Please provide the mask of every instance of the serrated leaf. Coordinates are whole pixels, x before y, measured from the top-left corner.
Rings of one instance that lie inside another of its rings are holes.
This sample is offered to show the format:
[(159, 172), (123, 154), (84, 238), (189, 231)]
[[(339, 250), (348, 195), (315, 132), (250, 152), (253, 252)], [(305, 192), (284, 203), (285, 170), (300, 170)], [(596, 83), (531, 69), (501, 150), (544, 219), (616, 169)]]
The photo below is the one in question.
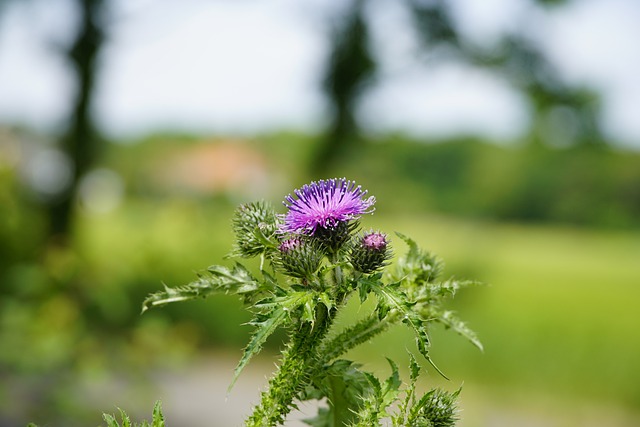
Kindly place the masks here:
[(301, 318), (301, 321), (306, 322), (308, 322), (314, 324), (315, 322), (315, 301), (312, 299), (307, 300), (302, 306), (303, 310)]
[(210, 266), (207, 270), (217, 281), (218, 287), (225, 292), (229, 293), (240, 294), (248, 293), (254, 291), (259, 287), (259, 283), (243, 265), (239, 263), (235, 263), (233, 269), (218, 265)]
[(261, 316), (260, 320), (250, 323), (257, 326), (237, 366), (235, 369), (232, 381), (228, 388), (228, 392), (230, 392), (242, 371), (253, 356), (261, 351), (263, 345), (269, 336), (274, 333), (277, 328), (284, 323), (288, 316), (288, 312), (282, 306), (275, 309), (266, 316)]
[(323, 292), (318, 294), (317, 298), (320, 303), (324, 304), (328, 311), (329, 311), (334, 307), (334, 303), (330, 296), (325, 292)]
[(261, 351), (263, 345), (269, 336), (274, 333), (277, 328), (284, 324), (287, 319), (294, 313), (300, 316), (300, 320), (313, 323), (315, 319), (315, 308), (316, 294), (307, 290), (303, 291), (289, 292), (282, 288), (276, 288), (275, 291), (279, 296), (264, 300), (255, 305), (266, 312), (257, 314), (250, 324), (257, 327), (250, 339), (249, 343), (245, 349), (243, 355), (234, 372), (234, 376), (230, 385), (228, 391), (232, 389), (240, 374), (246, 365), (253, 356)]
[(419, 254), (419, 249), (417, 243), (412, 239), (405, 235), (401, 233), (396, 231), (395, 234), (403, 240), (409, 247), (409, 251), (406, 256), (407, 258), (411, 259), (416, 258)]
[(120, 408), (118, 408), (122, 422), (122, 427), (131, 427), (131, 421), (129, 416)]
[(465, 322), (460, 319), (451, 311), (443, 311), (438, 313), (434, 313), (433, 319), (441, 323), (447, 328), (449, 328), (461, 335), (469, 341), (481, 351), (483, 351), (483, 346), (475, 332), (468, 327)]
[(409, 352), (410, 374), (410, 382), (408, 386), (405, 390), (405, 395), (403, 400), (399, 404), (397, 413), (392, 418), (393, 426), (403, 426), (414, 425), (409, 422), (410, 418), (410, 409), (415, 402), (415, 395), (416, 383), (420, 373), (420, 367), (413, 354)]
[(375, 395), (380, 395), (382, 391), (382, 387), (380, 383), (380, 382), (376, 376), (368, 372), (363, 372), (363, 373), (373, 388), (373, 391)]
[(392, 360), (387, 358), (387, 360), (390, 365), (392, 372), (382, 385), (377, 378), (371, 373), (364, 373), (372, 387), (372, 392), (363, 399), (362, 406), (357, 414), (357, 420), (356, 427), (366, 427), (379, 425), (380, 420), (389, 417), (394, 418), (388, 411), (391, 406), (397, 399), (400, 392), (400, 387), (402, 383), (399, 376), (399, 372), (397, 366)]
[(416, 382), (418, 377), (419, 377), (420, 371), (420, 366), (417, 362), (413, 354), (409, 353), (410, 371), (410, 380), (412, 384)]
[(375, 311), (352, 326), (346, 328), (338, 334), (330, 339), (325, 341), (320, 348), (319, 353), (323, 357), (323, 361), (327, 363), (347, 352), (349, 350), (367, 341), (377, 335), (387, 330), (391, 322), (380, 321)]
[(326, 397), (330, 408), (321, 408), (317, 416), (304, 421), (310, 425), (316, 427), (341, 427), (346, 425), (354, 419), (355, 413), (363, 403), (362, 397), (371, 394), (371, 386), (366, 374), (359, 370), (359, 365), (347, 360), (338, 360), (318, 371), (312, 379), (315, 388), (304, 397), (319, 399)]
[(391, 274), (392, 281), (401, 282), (409, 286), (415, 286), (429, 283), (437, 279), (443, 268), (443, 263), (438, 257), (426, 251), (421, 250), (415, 241), (401, 233), (395, 232), (409, 247), (409, 251), (403, 256), (398, 259), (396, 272)]
[(324, 407), (320, 407), (316, 416), (312, 418), (303, 419), (302, 421), (306, 424), (312, 427), (334, 427), (335, 423), (333, 422), (334, 418), (333, 412), (328, 408)]
[(162, 412), (161, 401), (157, 400), (154, 406), (152, 418), (152, 427), (165, 427), (165, 423), (164, 416)]
[(387, 360), (390, 365), (392, 371), (391, 376), (386, 379), (384, 383), (384, 387), (382, 392), (381, 407), (386, 408), (394, 402), (397, 398), (399, 393), (399, 389), (402, 383), (399, 375), (399, 371), (397, 366), (393, 360), (387, 358)]
[(368, 297), (369, 293), (371, 292), (372, 286), (381, 284), (382, 273), (377, 273), (367, 276), (363, 276), (357, 279), (355, 286), (357, 287), (360, 300), (361, 303), (364, 303)]
[(428, 350), (430, 342), (427, 330), (427, 321), (421, 317), (420, 313), (411, 309), (415, 306), (415, 302), (407, 301), (405, 294), (391, 286), (372, 286), (372, 289), (381, 300), (387, 305), (398, 312), (403, 323), (409, 325), (413, 330), (416, 338), (417, 348), (422, 355), (437, 372), (446, 379), (448, 378), (435, 364), (430, 357)]
[(430, 283), (421, 288), (421, 294), (418, 298), (426, 299), (428, 303), (440, 303), (445, 298), (453, 298), (459, 290), (468, 287), (482, 284), (481, 282), (469, 280), (462, 280), (451, 279), (441, 282)]
[(107, 427), (119, 427), (118, 423), (115, 417), (109, 414), (104, 413), (103, 416), (104, 421), (107, 423)]
[(236, 294), (244, 296), (268, 289), (268, 283), (257, 281), (243, 265), (236, 263), (232, 269), (224, 266), (211, 266), (204, 272), (199, 275), (198, 279), (186, 285), (178, 287), (170, 287), (164, 286), (164, 291), (155, 293), (150, 295), (144, 300), (142, 311), (143, 312), (152, 307), (162, 306), (170, 303), (208, 297), (214, 294)]

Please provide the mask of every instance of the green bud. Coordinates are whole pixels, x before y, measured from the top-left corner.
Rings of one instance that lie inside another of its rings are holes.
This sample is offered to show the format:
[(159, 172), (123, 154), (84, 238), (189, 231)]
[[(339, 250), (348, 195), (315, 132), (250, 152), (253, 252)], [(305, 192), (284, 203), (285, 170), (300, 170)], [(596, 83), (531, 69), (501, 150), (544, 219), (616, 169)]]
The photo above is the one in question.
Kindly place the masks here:
[(236, 242), (233, 254), (247, 258), (255, 257), (270, 250), (275, 248), (277, 242), (275, 237), (277, 228), (277, 219), (276, 214), (272, 207), (263, 201), (240, 205), (236, 210), (232, 222), (233, 230), (236, 236)]
[(339, 222), (336, 226), (327, 228), (319, 227), (317, 229), (311, 237), (318, 242), (319, 242), (328, 254), (337, 253), (344, 245), (344, 244), (350, 240), (352, 235), (359, 228), (359, 221), (354, 221), (352, 222)]
[(281, 242), (279, 246), (279, 256), (275, 264), (287, 275), (298, 278), (309, 279), (319, 268), (323, 258), (323, 254), (318, 244), (311, 240), (301, 237), (291, 237)]
[(387, 265), (386, 261), (391, 257), (391, 252), (387, 237), (384, 233), (370, 231), (358, 237), (351, 250), (350, 257), (351, 263), (355, 270), (364, 273), (371, 273)]
[(433, 389), (424, 396), (424, 405), (420, 410), (419, 422), (418, 425), (432, 427), (454, 427), (458, 419), (457, 398), (460, 390), (450, 393), (440, 389)]

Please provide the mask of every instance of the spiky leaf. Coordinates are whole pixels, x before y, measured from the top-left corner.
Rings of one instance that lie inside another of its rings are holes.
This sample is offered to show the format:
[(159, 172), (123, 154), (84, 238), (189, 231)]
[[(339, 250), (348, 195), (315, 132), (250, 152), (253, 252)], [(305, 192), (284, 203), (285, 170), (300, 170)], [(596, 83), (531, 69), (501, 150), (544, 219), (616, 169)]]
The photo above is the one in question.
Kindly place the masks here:
[(200, 298), (205, 298), (214, 294), (237, 294), (247, 297), (252, 296), (268, 289), (270, 282), (267, 277), (262, 282), (255, 279), (252, 275), (243, 265), (236, 263), (232, 268), (216, 265), (210, 267), (204, 272), (200, 274), (198, 279), (184, 286), (171, 288), (166, 286), (163, 291), (149, 295), (144, 301), (142, 310), (143, 312), (152, 307), (162, 306), (173, 302), (184, 301)]
[(457, 317), (453, 311), (446, 311), (434, 312), (433, 315), (433, 319), (441, 323), (447, 328), (449, 328), (456, 332), (465, 338), (478, 348), (481, 351), (483, 351), (483, 346), (475, 332), (468, 327), (465, 322), (464, 322)]
[(351, 425), (354, 427), (362, 427), (379, 426), (382, 419), (390, 416), (389, 409), (397, 399), (400, 392), (400, 387), (402, 383), (399, 376), (399, 372), (396, 364), (392, 360), (388, 359), (392, 372), (390, 376), (381, 384), (375, 376), (369, 373), (365, 373), (365, 375), (371, 385), (371, 391), (367, 396), (363, 396), (361, 407), (356, 416), (356, 422)]
[(287, 311), (282, 308), (276, 308), (267, 315), (260, 315), (250, 323), (256, 327), (256, 328), (239, 362), (234, 371), (233, 379), (228, 389), (230, 391), (233, 387), (239, 376), (242, 371), (253, 356), (261, 351), (263, 345), (269, 336), (273, 334), (287, 319), (288, 315)]
[(237, 208), (232, 219), (232, 224), (233, 230), (236, 236), (236, 243), (230, 256), (236, 256), (248, 258), (267, 253), (276, 249), (277, 245), (276, 233), (277, 229), (277, 215), (271, 206), (267, 203), (262, 201), (242, 205)]
[(245, 349), (242, 357), (234, 371), (234, 375), (230, 385), (229, 390), (233, 387), (240, 374), (252, 357), (260, 352), (268, 337), (292, 318), (313, 324), (315, 320), (315, 313), (316, 305), (324, 299), (320, 297), (314, 292), (307, 290), (294, 291), (277, 288), (277, 292), (281, 295), (265, 300), (255, 306), (260, 310), (265, 312), (257, 314), (250, 324), (257, 327)]
[(312, 380), (313, 388), (305, 393), (307, 398), (320, 399), (326, 397), (329, 408), (320, 408), (316, 417), (304, 420), (309, 425), (315, 427), (341, 427), (354, 420), (356, 412), (363, 403), (362, 397), (371, 394), (371, 384), (365, 373), (359, 370), (360, 365), (346, 360), (337, 360), (316, 373)]
[(103, 418), (107, 424), (107, 427), (165, 427), (165, 423), (160, 401), (156, 401), (153, 411), (152, 420), (152, 424), (145, 420), (140, 423), (132, 423), (130, 418), (124, 410), (118, 408), (122, 424), (120, 424), (115, 416), (104, 413)]
[(396, 271), (391, 274), (391, 280), (395, 282), (404, 282), (418, 285), (432, 282), (436, 280), (443, 270), (444, 265), (438, 257), (430, 253), (419, 248), (416, 242), (403, 234), (395, 232), (409, 247), (409, 251), (403, 256), (398, 259)]
[(381, 304), (387, 305), (390, 309), (395, 311), (403, 323), (407, 324), (414, 332), (416, 339), (417, 348), (422, 355), (432, 366), (439, 374), (448, 379), (446, 375), (435, 365), (429, 354), (430, 339), (429, 338), (427, 326), (429, 319), (423, 318), (414, 301), (410, 301), (407, 296), (397, 284), (382, 286), (379, 284), (375, 284), (370, 287), (379, 299)]

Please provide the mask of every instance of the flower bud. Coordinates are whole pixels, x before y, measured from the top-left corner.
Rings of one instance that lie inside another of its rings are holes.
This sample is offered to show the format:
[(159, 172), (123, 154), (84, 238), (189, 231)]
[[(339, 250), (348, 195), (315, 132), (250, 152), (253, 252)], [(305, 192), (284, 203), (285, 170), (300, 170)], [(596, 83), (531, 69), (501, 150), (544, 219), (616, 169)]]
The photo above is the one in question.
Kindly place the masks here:
[(323, 254), (318, 245), (308, 239), (299, 237), (293, 237), (282, 241), (278, 248), (279, 250), (279, 256), (275, 263), (286, 275), (298, 278), (310, 278), (319, 268), (323, 258)]
[(459, 391), (451, 393), (439, 389), (435, 389), (427, 393), (425, 397), (424, 405), (419, 412), (419, 421), (425, 423), (424, 425), (436, 427), (454, 427), (458, 419), (458, 412), (456, 402)]
[(311, 237), (314, 240), (320, 243), (321, 247), (325, 249), (328, 255), (338, 252), (343, 245), (349, 241), (355, 231), (359, 226), (359, 221), (355, 221), (350, 223), (343, 222), (338, 224), (334, 227), (326, 228), (318, 228)]
[(254, 257), (266, 252), (273, 247), (277, 228), (277, 221), (275, 212), (266, 202), (258, 202), (241, 205), (236, 210), (232, 222), (233, 230), (236, 236), (236, 241), (234, 255), (238, 255), (247, 258)]
[(383, 233), (371, 231), (359, 236), (351, 251), (351, 263), (355, 270), (364, 273), (371, 273), (385, 266), (387, 260), (391, 257), (391, 253), (387, 238), (387, 236)]

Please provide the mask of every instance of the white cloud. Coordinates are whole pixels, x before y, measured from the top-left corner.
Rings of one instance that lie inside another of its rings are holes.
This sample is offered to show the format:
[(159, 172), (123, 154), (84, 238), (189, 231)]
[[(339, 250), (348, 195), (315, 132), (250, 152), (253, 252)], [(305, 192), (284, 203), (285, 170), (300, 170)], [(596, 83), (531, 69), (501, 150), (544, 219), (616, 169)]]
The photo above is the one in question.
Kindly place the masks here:
[[(150, 15), (142, 14), (119, 30), (105, 54), (104, 75), (100, 96), (100, 115), (108, 129), (148, 128), (158, 124), (185, 126), (226, 131), (283, 126), (292, 124), (311, 126), (321, 113), (323, 103), (316, 87), (316, 73), (324, 56), (324, 40), (301, 22), (292, 20), (282, 8), (274, 8), (265, 3), (203, 3), (178, 19), (172, 21), (164, 14), (173, 14), (171, 7)], [(157, 22), (163, 22), (167, 25), (158, 29)]]
[(500, 140), (516, 138), (527, 126), (526, 104), (520, 96), (508, 87), (499, 79), (490, 73), (455, 64), (449, 64), (428, 70), (423, 67), (415, 67), (386, 80), (368, 96), (363, 101), (363, 121), (373, 130), (383, 130), (388, 129), (405, 130), (415, 134), (423, 134), (439, 136), (466, 134), (480, 134)]
[[(284, 127), (316, 128), (326, 118), (326, 107), (318, 88), (327, 52), (327, 17), (339, 10), (341, 2), (318, 0), (209, 1), (187, 0), (113, 0), (111, 12), (115, 19), (103, 57), (96, 107), (98, 122), (113, 135), (150, 131), (159, 127), (232, 132)], [(379, 53), (387, 58), (382, 67), (382, 83), (365, 98), (360, 116), (375, 129), (403, 128), (415, 133), (438, 134), (477, 132), (490, 137), (511, 138), (526, 126), (526, 104), (497, 77), (478, 71), (445, 64), (429, 70), (416, 65), (409, 20), (392, 0), (376, 0), (368, 13), (375, 25), (375, 42)], [(584, 0), (569, 7), (565, 12), (535, 15), (535, 26), (543, 22), (542, 40), (566, 79), (602, 88), (604, 96), (604, 126), (611, 136), (640, 145), (640, 121), (636, 119), (640, 94), (640, 52), (635, 45), (640, 36), (640, 4), (634, 0)], [(5, 7), (0, 28), (0, 122), (20, 121), (49, 130), (66, 117), (73, 88), (69, 65), (47, 42), (68, 42), (75, 21), (67, 0), (32, 0), (28, 2), (11, 2)], [(490, 40), (522, 23), (528, 16), (526, 2), (511, 0), (454, 0), (456, 18), (470, 38)]]
[[(70, 68), (59, 54), (58, 47), (64, 42), (69, 34), (63, 29), (72, 26), (73, 20), (64, 1), (51, 0), (54, 7), (52, 15), (42, 12), (42, 1), (31, 4), (14, 2), (4, 6), (0, 22), (0, 121), (26, 123), (41, 129), (49, 129), (62, 123), (68, 114), (71, 95), (74, 87)], [(53, 19), (58, 19), (63, 28), (55, 28), (52, 23)]]

